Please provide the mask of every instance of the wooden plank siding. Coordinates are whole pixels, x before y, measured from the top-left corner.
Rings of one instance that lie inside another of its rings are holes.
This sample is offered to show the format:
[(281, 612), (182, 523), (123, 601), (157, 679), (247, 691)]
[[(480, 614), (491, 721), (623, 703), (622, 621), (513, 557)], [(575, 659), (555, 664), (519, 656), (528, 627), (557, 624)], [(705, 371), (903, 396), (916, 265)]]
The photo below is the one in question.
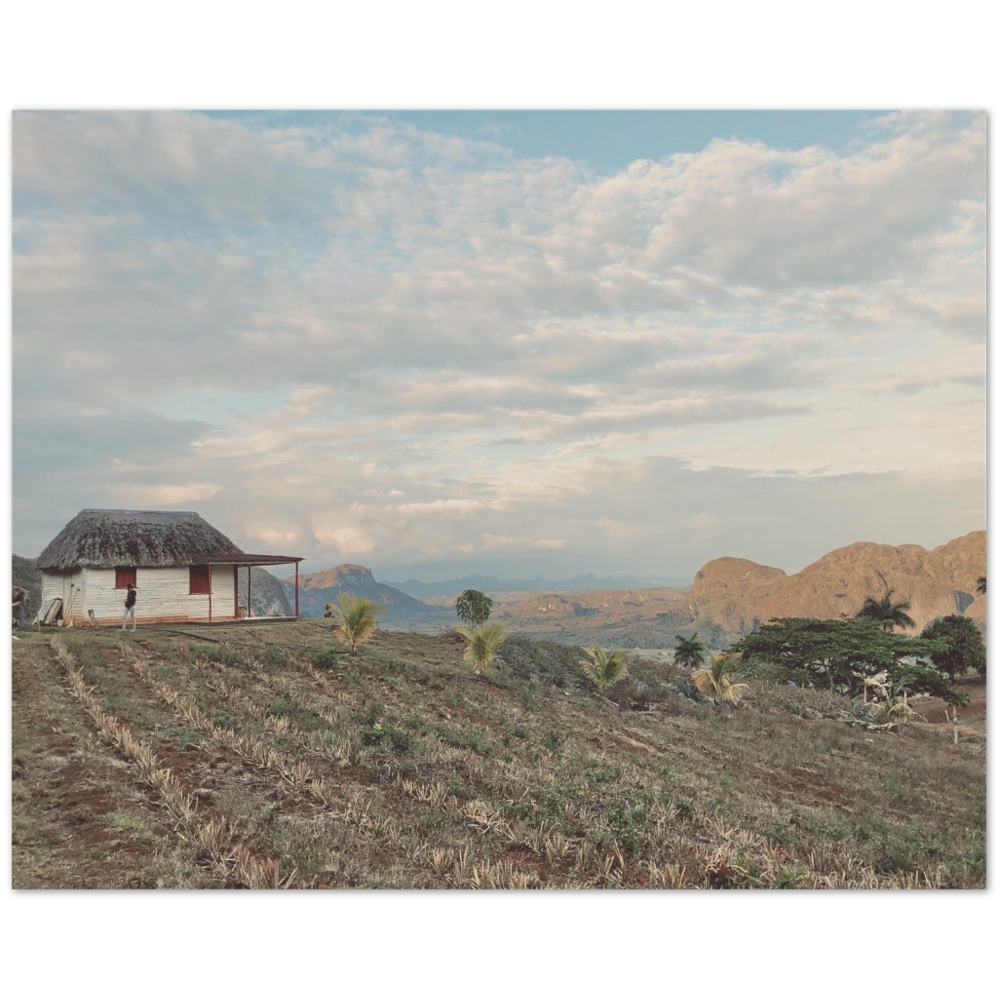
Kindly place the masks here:
[[(235, 570), (233, 566), (213, 565), (212, 570), (212, 594), (190, 594), (190, 567), (152, 568), (138, 567), (136, 582), (137, 592), (136, 623), (144, 624), (209, 620), (211, 603), (211, 621), (235, 620)], [(63, 598), (64, 609), (71, 607), (72, 625), (85, 625), (90, 623), (89, 611), (93, 611), (95, 624), (104, 626), (116, 624), (120, 626), (124, 610), (125, 590), (115, 589), (115, 569), (84, 569), (59, 574), (43, 572), (42, 587), (42, 603), (49, 597)]]

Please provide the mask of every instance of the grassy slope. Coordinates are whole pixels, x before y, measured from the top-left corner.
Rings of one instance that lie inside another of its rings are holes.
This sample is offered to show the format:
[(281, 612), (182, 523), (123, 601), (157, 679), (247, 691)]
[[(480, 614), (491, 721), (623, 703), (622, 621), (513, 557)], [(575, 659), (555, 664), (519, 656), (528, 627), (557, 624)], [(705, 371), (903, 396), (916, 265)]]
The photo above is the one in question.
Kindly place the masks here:
[[(512, 640), (504, 667), (477, 678), (461, 660), (462, 645), (444, 638), (381, 631), (356, 659), (337, 653), (327, 626), (306, 622), (241, 629), (144, 630), (124, 641), (111, 630), (60, 630), (61, 660), (50, 633), (23, 633), (13, 655), (13, 879), (15, 887), (200, 887), (279, 884), (304, 887), (985, 887), (985, 716), (966, 717), (963, 743), (950, 745), (950, 726), (907, 726), (901, 734), (868, 733), (829, 719), (803, 718), (832, 706), (826, 693), (753, 684), (745, 708), (733, 711), (685, 700), (686, 679), (662, 665), (637, 663), (613, 697), (654, 711), (625, 710), (588, 690), (574, 666), (578, 650)], [(67, 666), (82, 669), (87, 701), (70, 686)], [(154, 764), (140, 762), (140, 743), (154, 754)], [(176, 791), (162, 780), (166, 769), (177, 779)]]

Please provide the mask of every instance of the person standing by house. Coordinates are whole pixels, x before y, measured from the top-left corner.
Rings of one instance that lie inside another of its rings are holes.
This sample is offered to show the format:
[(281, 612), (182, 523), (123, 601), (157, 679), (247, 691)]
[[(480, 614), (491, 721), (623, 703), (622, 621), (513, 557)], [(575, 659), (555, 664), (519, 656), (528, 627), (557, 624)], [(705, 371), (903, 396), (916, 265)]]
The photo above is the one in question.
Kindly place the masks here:
[(132, 627), (131, 632), (136, 632), (135, 615), (135, 609), (137, 594), (135, 586), (130, 583), (127, 586), (127, 593), (124, 604), (124, 611), (121, 632), (126, 632), (126, 623), (129, 616), (131, 614)]

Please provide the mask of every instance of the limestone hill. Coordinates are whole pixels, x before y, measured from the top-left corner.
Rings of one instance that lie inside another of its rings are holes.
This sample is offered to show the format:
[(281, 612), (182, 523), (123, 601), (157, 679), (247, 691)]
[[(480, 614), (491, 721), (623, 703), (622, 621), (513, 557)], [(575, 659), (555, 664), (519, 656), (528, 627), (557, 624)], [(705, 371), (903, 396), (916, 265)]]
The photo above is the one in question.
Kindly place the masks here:
[(867, 596), (880, 598), (889, 590), (912, 603), (909, 613), (918, 631), (931, 620), (948, 614), (963, 614), (982, 623), (986, 618), (986, 596), (975, 590), (978, 578), (986, 575), (986, 531), (975, 531), (931, 550), (915, 545), (894, 546), (860, 542), (832, 551), (794, 575), (744, 559), (726, 557), (710, 561), (696, 575), (689, 597), (689, 609), (694, 618), (716, 622), (730, 633), (743, 634), (772, 618), (797, 616), (827, 618), (855, 615)]
[[(305, 617), (322, 617), (327, 603), (334, 602), (344, 594), (367, 598), (386, 607), (386, 611), (379, 620), (395, 624), (424, 624), (438, 621), (446, 616), (445, 610), (427, 605), (395, 588), (376, 581), (368, 568), (355, 564), (344, 564), (328, 570), (303, 575), (299, 578), (300, 598), (300, 613)], [(294, 577), (285, 581), (286, 585), (293, 585)]]

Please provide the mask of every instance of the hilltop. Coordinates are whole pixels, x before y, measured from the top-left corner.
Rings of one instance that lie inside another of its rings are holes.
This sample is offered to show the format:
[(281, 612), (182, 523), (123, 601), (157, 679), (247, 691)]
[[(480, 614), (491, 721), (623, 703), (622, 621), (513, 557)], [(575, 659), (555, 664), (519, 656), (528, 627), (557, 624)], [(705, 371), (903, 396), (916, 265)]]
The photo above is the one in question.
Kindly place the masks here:
[[(696, 625), (687, 607), (687, 588), (598, 589), (579, 592), (551, 593), (517, 593), (496, 595), (498, 603), (491, 618), (512, 631), (562, 642), (595, 643), (614, 648), (663, 648), (673, 646), (678, 632), (689, 630)], [(722, 636), (709, 622), (701, 622), (702, 635), (709, 643)]]
[(681, 585), (684, 581), (678, 578), (628, 575), (600, 577), (592, 573), (582, 573), (569, 578), (560, 579), (534, 578), (503, 578), (489, 575), (471, 574), (463, 577), (429, 582), (412, 579), (387, 584), (419, 599), (438, 598), (434, 603), (440, 603), (449, 598), (453, 604), (457, 595), (468, 589), (474, 589), (486, 593), (582, 593), (597, 590), (619, 590), (629, 588), (660, 588)]
[(975, 531), (931, 550), (915, 545), (891, 546), (861, 541), (829, 552), (797, 574), (789, 575), (780, 569), (737, 558), (722, 558), (709, 561), (696, 575), (689, 594), (688, 609), (693, 618), (712, 620), (732, 635), (745, 634), (761, 623), (776, 617), (836, 618), (855, 614), (868, 596), (879, 598), (889, 590), (912, 603), (909, 614), (914, 619), (916, 632), (938, 617), (960, 613), (980, 623), (986, 620), (987, 595), (976, 592), (977, 579), (986, 575), (986, 531)]
[[(880, 597), (891, 588), (900, 600), (909, 599), (917, 632), (931, 620), (950, 614), (963, 614), (985, 625), (987, 601), (976, 589), (977, 580), (986, 573), (986, 532), (978, 530), (929, 551), (918, 545), (896, 546), (859, 542), (829, 552), (796, 574), (741, 558), (724, 557), (711, 560), (697, 572), (691, 587), (591, 588), (573, 590), (495, 589), (485, 586), (490, 577), (467, 577), (447, 583), (478, 583), (496, 601), (491, 618), (510, 632), (558, 641), (622, 648), (671, 648), (679, 635), (694, 632), (715, 649), (746, 634), (757, 625), (777, 617), (835, 618), (856, 613), (868, 596)], [(394, 586), (376, 581), (368, 568), (351, 563), (300, 577), (302, 615), (321, 617), (327, 603), (344, 593), (368, 597), (388, 607), (382, 621), (416, 631), (435, 632), (456, 623), (453, 593), (418, 600)], [(576, 580), (595, 581), (599, 578), (582, 576)], [(440, 588), (438, 584), (427, 584), (428, 591)]]
[[(386, 611), (380, 617), (383, 622), (399, 625), (408, 624), (414, 627), (427, 626), (444, 620), (445, 613), (443, 609), (426, 604), (391, 586), (375, 580), (369, 568), (356, 564), (345, 564), (326, 570), (299, 576), (299, 590), (300, 612), (303, 617), (323, 617), (327, 603), (333, 603), (343, 595), (367, 598), (385, 607)], [(294, 577), (285, 578), (286, 589), (293, 595)]]

